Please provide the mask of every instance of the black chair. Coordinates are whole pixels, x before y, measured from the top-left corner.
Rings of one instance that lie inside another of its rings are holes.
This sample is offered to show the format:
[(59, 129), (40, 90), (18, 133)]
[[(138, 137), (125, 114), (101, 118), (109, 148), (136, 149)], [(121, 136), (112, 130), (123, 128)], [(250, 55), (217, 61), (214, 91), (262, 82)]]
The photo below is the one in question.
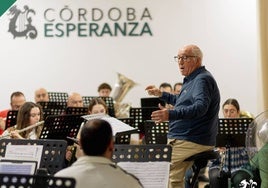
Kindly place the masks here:
[(184, 160), (185, 161), (194, 161), (194, 163), (192, 167), (193, 171), (193, 175), (194, 174), (190, 182), (186, 182), (189, 184), (189, 187), (194, 188), (197, 182), (199, 173), (202, 168), (206, 167), (209, 160), (217, 159), (221, 157), (220, 156), (219, 152), (212, 150), (208, 150), (210, 151), (206, 151), (199, 153), (198, 153)]

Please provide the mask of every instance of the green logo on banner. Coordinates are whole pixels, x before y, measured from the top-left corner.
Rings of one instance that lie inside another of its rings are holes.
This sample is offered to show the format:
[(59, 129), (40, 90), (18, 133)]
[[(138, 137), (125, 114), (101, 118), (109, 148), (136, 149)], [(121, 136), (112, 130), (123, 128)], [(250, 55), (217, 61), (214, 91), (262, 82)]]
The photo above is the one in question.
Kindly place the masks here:
[(16, 0), (0, 0), (0, 16), (2, 16), (6, 11)]

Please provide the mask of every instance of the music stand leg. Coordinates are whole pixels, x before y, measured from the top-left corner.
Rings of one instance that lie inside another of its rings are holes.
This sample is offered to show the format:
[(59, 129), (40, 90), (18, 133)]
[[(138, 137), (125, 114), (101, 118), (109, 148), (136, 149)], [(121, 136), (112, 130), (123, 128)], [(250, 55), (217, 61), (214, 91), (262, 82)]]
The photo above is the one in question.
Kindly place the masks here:
[(228, 145), (226, 146), (228, 153), (228, 177), (227, 175), (228, 179), (228, 188), (231, 188), (231, 154), (230, 145)]

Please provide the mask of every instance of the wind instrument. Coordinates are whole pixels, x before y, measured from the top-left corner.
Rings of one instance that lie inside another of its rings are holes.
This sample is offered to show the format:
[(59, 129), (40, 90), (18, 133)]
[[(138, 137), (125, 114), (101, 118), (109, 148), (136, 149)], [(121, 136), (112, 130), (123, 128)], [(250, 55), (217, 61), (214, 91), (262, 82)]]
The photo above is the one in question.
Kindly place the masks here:
[(67, 146), (67, 148), (66, 152), (70, 151), (71, 153), (71, 155), (69, 159), (67, 159), (68, 161), (68, 166), (71, 166), (76, 160), (76, 155), (77, 145), (79, 145), (79, 142), (77, 138), (67, 136), (67, 140), (68, 139), (74, 142), (74, 144), (72, 145)]
[(129, 117), (129, 110), (131, 106), (127, 103), (121, 103), (124, 98), (130, 89), (132, 89), (137, 83), (123, 75), (124, 74), (117, 73), (118, 79), (117, 83), (115, 85), (114, 89), (113, 98), (115, 102), (114, 106), (115, 110), (115, 116), (118, 118), (124, 118)]
[(219, 172), (220, 170), (219, 179), (221, 177), (222, 179), (224, 171), (223, 170), (224, 165), (226, 158), (226, 153), (225, 149), (220, 149), (220, 154), (221, 158)]
[(251, 113), (247, 111), (240, 111), (240, 118), (250, 118), (254, 119), (254, 115)]
[[(34, 128), (43, 124), (44, 122), (45, 121), (41, 121), (39, 122), (38, 122), (32, 125), (30, 125), (20, 130), (17, 130), (18, 133), (20, 133), (28, 130)], [(0, 136), (0, 139), (6, 138), (10, 137), (10, 133), (8, 133), (8, 134)]]
[(67, 135), (67, 139), (72, 140), (75, 144), (79, 145), (79, 142), (77, 138), (69, 137)]

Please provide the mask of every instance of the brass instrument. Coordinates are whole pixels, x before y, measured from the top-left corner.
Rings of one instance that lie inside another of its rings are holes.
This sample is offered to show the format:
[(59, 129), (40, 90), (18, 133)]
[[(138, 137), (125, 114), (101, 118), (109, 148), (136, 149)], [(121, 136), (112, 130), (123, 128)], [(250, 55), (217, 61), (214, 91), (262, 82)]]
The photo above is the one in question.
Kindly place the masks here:
[(247, 111), (240, 111), (240, 118), (250, 118), (254, 119), (254, 118), (253, 114)]
[[(20, 133), (31, 129), (41, 125), (45, 122), (43, 121), (39, 121), (41, 122), (38, 122), (32, 125), (30, 125), (20, 130), (17, 130), (18, 133)], [(10, 133), (6, 134), (8, 135), (1, 135), (0, 138), (1, 139), (10, 137)], [(14, 127), (17, 125), (13, 126)]]
[(133, 88), (136, 84), (134, 81), (119, 73), (117, 73), (118, 75), (118, 81), (115, 85), (113, 96), (113, 98), (115, 102), (114, 107), (115, 105), (115, 116), (118, 118), (124, 118), (129, 116), (129, 114), (130, 104), (125, 103), (121, 103), (124, 97), (125, 97), (129, 90)]

